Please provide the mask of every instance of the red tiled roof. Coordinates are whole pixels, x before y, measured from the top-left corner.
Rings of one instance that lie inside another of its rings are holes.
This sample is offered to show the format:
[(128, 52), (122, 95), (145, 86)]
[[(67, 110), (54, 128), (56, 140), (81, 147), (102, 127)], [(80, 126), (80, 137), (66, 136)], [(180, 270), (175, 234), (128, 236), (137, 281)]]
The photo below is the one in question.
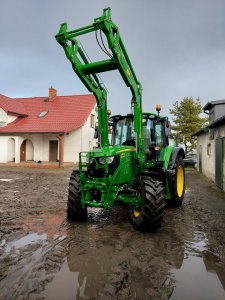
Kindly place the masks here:
[[(0, 133), (41, 133), (45, 132), (64, 133), (69, 132), (84, 125), (88, 117), (92, 110), (95, 106), (96, 102), (95, 97), (91, 94), (86, 95), (57, 96), (51, 101), (46, 101), (47, 97), (21, 98), (10, 100), (17, 108), (17, 105), (25, 107), (28, 117), (18, 117), (16, 120), (4, 127), (0, 127)], [(48, 111), (45, 117), (41, 118), (37, 116), (44, 111)]]
[(8, 97), (0, 94), (0, 108), (2, 108), (5, 112), (9, 112), (14, 114), (23, 115), (27, 115), (26, 109), (25, 108), (23, 104)]

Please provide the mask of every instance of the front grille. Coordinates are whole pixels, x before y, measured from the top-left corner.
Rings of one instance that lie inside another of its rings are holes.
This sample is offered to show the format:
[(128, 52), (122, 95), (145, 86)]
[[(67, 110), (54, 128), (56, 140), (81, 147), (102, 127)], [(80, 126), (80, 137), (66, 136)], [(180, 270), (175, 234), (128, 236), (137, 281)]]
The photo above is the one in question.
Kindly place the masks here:
[(95, 163), (91, 163), (93, 164), (89, 164), (89, 166), (87, 168), (88, 175), (91, 177), (101, 178), (105, 176), (105, 170), (101, 168), (102, 169), (98, 168), (97, 167)]
[[(93, 163), (88, 164), (87, 169), (88, 175), (91, 177), (101, 178), (106, 176), (107, 174), (107, 170), (103, 167), (105, 166), (98, 163), (96, 163), (97, 157), (96, 160), (93, 161)], [(113, 174), (117, 168), (119, 164), (120, 160), (120, 156), (119, 155), (115, 155), (113, 162), (110, 164), (108, 164), (108, 175), (113, 175)]]

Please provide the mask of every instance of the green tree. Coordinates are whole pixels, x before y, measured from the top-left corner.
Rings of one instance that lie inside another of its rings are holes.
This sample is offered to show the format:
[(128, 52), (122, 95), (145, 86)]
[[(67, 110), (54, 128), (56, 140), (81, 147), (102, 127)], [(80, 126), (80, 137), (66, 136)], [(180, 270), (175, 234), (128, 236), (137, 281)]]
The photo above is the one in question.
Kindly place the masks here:
[(177, 101), (173, 104), (173, 108), (169, 111), (173, 116), (173, 120), (174, 124), (171, 129), (175, 131), (174, 137), (177, 138), (181, 133), (183, 136), (183, 141), (185, 149), (186, 154), (196, 148), (196, 141), (190, 136), (197, 131), (205, 125), (208, 120), (208, 118), (201, 117), (200, 115), (202, 112), (202, 107), (200, 99), (194, 100), (190, 97), (185, 97), (180, 103)]

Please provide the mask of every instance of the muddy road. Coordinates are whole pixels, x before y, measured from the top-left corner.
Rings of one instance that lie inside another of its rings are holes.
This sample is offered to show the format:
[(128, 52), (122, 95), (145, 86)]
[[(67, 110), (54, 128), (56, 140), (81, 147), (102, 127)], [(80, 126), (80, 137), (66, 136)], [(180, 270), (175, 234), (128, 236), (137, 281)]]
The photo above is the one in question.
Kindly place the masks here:
[(225, 299), (225, 194), (214, 187), (210, 182), (193, 170), (186, 171), (186, 192), (183, 207), (174, 209), (167, 209), (163, 225), (157, 233), (141, 233), (134, 230), (129, 221), (128, 211), (125, 207), (118, 206), (106, 213), (97, 209), (90, 209), (87, 222), (71, 224), (65, 220), (68, 183), (71, 169), (57, 170), (50, 170), (9, 168), (1, 167), (0, 172), (0, 299), (123, 299)]

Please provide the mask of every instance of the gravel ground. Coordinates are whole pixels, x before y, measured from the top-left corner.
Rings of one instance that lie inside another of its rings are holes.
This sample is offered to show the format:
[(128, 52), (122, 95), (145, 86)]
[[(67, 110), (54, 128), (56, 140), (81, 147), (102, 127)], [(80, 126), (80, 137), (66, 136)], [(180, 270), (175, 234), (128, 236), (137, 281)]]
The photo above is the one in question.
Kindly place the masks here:
[(25, 169), (1, 167), (0, 173), (0, 299), (124, 299), (225, 299), (225, 194), (219, 190), (203, 176), (192, 170), (186, 171), (186, 192), (183, 206), (175, 209), (167, 209), (163, 225), (156, 233), (143, 233), (135, 231), (129, 221), (128, 211), (126, 207), (118, 206), (107, 212), (96, 209), (90, 209), (87, 223), (68, 223), (65, 218), (66, 212), (67, 190), (71, 169), (57, 170)]

